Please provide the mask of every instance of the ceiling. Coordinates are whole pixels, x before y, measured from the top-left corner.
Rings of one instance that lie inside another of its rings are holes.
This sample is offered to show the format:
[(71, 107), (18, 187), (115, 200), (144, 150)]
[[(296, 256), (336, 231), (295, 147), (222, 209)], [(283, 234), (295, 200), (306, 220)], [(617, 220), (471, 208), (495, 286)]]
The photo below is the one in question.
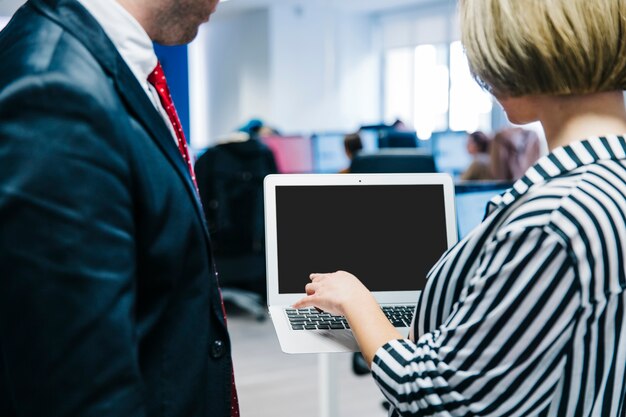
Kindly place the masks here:
[[(220, 7), (220, 13), (228, 14), (241, 12), (246, 10), (266, 7), (276, 4), (285, 4), (302, 5), (315, 2), (316, 5), (321, 4), (328, 7), (359, 13), (369, 13), (413, 7), (424, 4), (443, 3), (449, 0), (226, 0)], [(11, 16), (19, 6), (23, 4), (26, 0), (0, 0), (0, 16)]]

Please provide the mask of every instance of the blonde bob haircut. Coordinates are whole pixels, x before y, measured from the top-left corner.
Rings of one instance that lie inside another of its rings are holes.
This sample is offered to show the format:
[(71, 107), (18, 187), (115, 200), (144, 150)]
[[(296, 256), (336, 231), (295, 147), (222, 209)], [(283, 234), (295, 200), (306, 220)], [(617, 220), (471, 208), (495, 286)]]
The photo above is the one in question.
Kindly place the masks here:
[(497, 96), (552, 95), (570, 95), (622, 90), (626, 89), (626, 0), (460, 0), (461, 32), (471, 71), (482, 86)]

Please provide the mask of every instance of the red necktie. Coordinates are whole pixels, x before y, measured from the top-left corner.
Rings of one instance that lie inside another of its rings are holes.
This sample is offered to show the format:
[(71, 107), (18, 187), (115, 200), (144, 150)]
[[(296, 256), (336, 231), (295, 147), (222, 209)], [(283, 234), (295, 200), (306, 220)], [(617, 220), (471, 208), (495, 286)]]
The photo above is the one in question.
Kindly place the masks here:
[(197, 183), (190, 156), (187, 143), (181, 123), (176, 111), (164, 73), (161, 64), (158, 62), (155, 68), (148, 77), (148, 82), (153, 85), (157, 92), (161, 103), (174, 129), (179, 150), (187, 166), (193, 181), (197, 189)]
[[(197, 189), (197, 184), (195, 175), (189, 154), (188, 148), (182, 127), (173, 102), (161, 64), (158, 62), (156, 67), (148, 77), (148, 82), (153, 85), (157, 92), (161, 103), (173, 127), (175, 132), (179, 150), (188, 167), (192, 179)], [(234, 373), (231, 369), (231, 417), (239, 417), (240, 413), (239, 410), (238, 399), (234, 377)], [(225, 308), (222, 299), (222, 309), (224, 313), (224, 319), (226, 320)]]

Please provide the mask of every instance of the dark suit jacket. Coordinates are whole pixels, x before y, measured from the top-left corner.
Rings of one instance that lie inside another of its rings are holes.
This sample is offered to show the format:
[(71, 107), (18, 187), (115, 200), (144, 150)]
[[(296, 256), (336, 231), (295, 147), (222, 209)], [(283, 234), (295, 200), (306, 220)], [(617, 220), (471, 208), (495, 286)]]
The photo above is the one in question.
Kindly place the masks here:
[(230, 410), (231, 365), (230, 346), (211, 260), (209, 239), (199, 202), (185, 165), (165, 123), (96, 21), (75, 0), (32, 0), (19, 10), (0, 36), (0, 416), (48, 416), (229, 416)]

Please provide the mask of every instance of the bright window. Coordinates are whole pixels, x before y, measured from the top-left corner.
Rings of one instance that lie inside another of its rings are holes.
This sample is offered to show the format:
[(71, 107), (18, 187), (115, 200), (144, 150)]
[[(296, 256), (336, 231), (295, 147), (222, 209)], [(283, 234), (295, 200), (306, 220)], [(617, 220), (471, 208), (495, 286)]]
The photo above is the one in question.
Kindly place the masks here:
[(445, 47), (438, 47), (434, 45), (422, 45), (415, 48), (414, 63), (414, 111), (413, 124), (419, 138), (424, 140), (430, 138), (433, 131), (439, 131), (446, 130), (448, 126), (447, 116), (448, 108), (449, 74), (447, 66), (447, 52)]
[(414, 48), (401, 48), (388, 50), (385, 57), (384, 108), (385, 122), (390, 123), (399, 118), (415, 129), (419, 138), (424, 140), (430, 138), (433, 132), (439, 132), (448, 130), (459, 131), (491, 130), (492, 97), (482, 90), (470, 74), (468, 63), (460, 42), (454, 42), (449, 45), (443, 44), (436, 45), (430, 44), (420, 45)]
[(470, 72), (468, 62), (463, 50), (461, 42), (453, 42), (450, 46), (450, 67), (451, 71), (450, 76), (451, 87), (450, 94), (450, 112), (449, 116), (450, 124), (450, 130), (459, 131), (473, 131), (480, 130), (487, 131), (491, 129), (492, 98), (490, 94), (481, 89), (472, 76)]
[(385, 65), (385, 86), (384, 84), (385, 98), (384, 106), (385, 112), (385, 119), (390, 123), (398, 119), (408, 122), (412, 121), (413, 113), (413, 98), (411, 92), (413, 84), (413, 48), (392, 49), (386, 54)]

